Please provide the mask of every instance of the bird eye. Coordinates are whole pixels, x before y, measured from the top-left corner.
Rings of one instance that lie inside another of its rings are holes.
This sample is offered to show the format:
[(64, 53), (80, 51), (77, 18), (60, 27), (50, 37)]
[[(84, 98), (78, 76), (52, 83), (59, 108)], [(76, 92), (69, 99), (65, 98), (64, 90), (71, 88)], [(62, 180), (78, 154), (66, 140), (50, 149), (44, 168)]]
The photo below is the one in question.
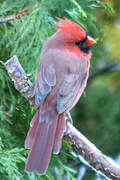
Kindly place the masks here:
[(79, 41), (75, 42), (75, 45), (80, 48), (80, 51), (81, 49), (84, 53), (88, 53), (90, 49), (90, 47), (85, 48), (84, 45), (87, 40), (87, 34), (86, 37), (81, 41)]

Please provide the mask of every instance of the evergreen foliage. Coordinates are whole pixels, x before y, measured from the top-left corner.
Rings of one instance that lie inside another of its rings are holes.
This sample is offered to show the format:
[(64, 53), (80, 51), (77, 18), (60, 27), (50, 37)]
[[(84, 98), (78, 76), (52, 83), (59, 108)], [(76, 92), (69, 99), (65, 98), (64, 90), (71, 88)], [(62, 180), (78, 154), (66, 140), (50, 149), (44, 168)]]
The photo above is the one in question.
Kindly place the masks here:
[[(107, 60), (104, 56), (106, 52), (103, 46), (103, 41), (99, 39), (102, 38), (106, 35), (103, 35), (104, 29), (101, 29), (100, 20), (103, 26), (102, 13), (108, 14), (106, 18), (113, 15), (115, 12), (111, 5), (101, 0), (69, 0), (65, 1), (57, 0), (30, 0), (23, 1), (13, 0), (0, 0), (0, 19), (23, 12), (30, 12), (23, 16), (7, 23), (0, 24), (0, 60), (5, 61), (14, 55), (17, 55), (26, 73), (32, 73), (32, 82), (34, 83), (35, 75), (40, 58), (41, 49), (43, 44), (48, 37), (52, 35), (55, 31), (52, 27), (52, 25), (57, 23), (56, 17), (67, 17), (81, 25), (93, 38), (98, 37), (99, 40), (96, 46), (93, 50), (94, 57), (92, 59), (92, 66), (91, 70), (95, 69), (99, 69), (99, 65), (101, 62), (104, 64), (113, 59)], [(69, 180), (75, 180), (77, 176), (77, 172), (81, 164), (74, 156), (69, 153), (73, 150), (64, 141), (63, 148), (59, 156), (53, 155), (47, 174), (41, 177), (35, 173), (29, 173), (25, 172), (25, 164), (28, 151), (24, 147), (24, 142), (29, 126), (29, 124), (34, 114), (34, 109), (29, 104), (26, 99), (21, 96), (14, 88), (13, 84), (3, 66), (0, 63), (0, 85), (1, 83), (0, 92), (0, 180), (42, 180), (46, 179), (50, 180), (55, 179), (61, 180), (64, 176)], [(120, 99), (119, 87), (115, 85), (111, 90), (110, 86), (110, 82), (117, 79), (118, 75), (117, 73), (114, 75), (104, 76), (100, 77), (89, 86), (77, 107), (73, 112), (73, 117), (76, 121), (74, 125), (80, 127), (81, 132), (85, 132), (88, 138), (95, 142), (95, 144), (110, 155), (116, 155), (120, 150), (120, 145), (117, 144), (120, 140), (120, 123), (119, 119), (120, 115), (120, 102), (117, 100)], [(72, 165), (71, 167), (68, 163), (74, 161), (79, 166), (74, 170)], [(111, 143), (115, 143), (114, 147)], [(99, 120), (100, 125), (97, 124)], [(92, 179), (93, 175), (91, 175)]]

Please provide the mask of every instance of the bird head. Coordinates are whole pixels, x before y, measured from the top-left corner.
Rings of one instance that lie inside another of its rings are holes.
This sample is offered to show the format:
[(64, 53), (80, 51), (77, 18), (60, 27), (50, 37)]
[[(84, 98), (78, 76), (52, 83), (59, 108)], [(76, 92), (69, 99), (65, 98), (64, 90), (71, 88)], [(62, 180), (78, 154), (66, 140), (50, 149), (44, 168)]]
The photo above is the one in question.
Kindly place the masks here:
[(54, 25), (53, 27), (57, 29), (58, 29), (58, 31), (60, 38), (64, 44), (70, 51), (75, 53), (79, 55), (80, 53), (80, 55), (89, 54), (91, 53), (90, 48), (90, 46), (96, 43), (96, 41), (94, 39), (87, 35), (87, 34), (83, 28), (79, 25), (66, 18), (62, 19), (57, 17), (57, 18), (59, 21), (58, 25)]

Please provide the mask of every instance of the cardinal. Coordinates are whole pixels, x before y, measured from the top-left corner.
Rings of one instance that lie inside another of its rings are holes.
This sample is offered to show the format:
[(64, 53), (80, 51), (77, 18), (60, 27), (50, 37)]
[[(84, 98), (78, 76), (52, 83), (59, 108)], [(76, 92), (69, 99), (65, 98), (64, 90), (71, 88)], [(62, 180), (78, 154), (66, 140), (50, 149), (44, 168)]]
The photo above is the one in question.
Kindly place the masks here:
[(66, 18), (62, 19), (61, 18), (57, 18), (59, 21), (58, 25), (52, 26), (57, 29), (57, 32), (50, 37), (45, 43), (43, 47), (35, 82), (35, 101), (38, 108), (30, 124), (30, 128), (27, 135), (25, 142), (25, 147), (30, 150), (27, 161), (26, 168), (27, 172), (37, 171), (40, 175), (45, 174), (49, 164), (52, 152), (58, 154), (60, 150), (62, 138), (66, 129), (66, 122), (65, 118), (66, 114), (73, 108), (78, 101), (82, 94), (86, 86), (89, 73), (90, 62), (91, 54), (90, 46), (96, 43), (94, 39), (87, 35), (87, 34), (83, 28), (74, 22)]

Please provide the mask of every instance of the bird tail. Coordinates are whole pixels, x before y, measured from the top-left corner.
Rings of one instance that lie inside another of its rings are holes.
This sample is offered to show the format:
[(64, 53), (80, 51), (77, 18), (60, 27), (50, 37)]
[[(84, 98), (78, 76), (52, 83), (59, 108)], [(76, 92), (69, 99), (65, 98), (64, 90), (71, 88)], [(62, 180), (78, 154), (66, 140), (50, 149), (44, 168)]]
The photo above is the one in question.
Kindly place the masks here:
[(25, 142), (25, 147), (29, 149), (30, 149), (30, 153), (29, 153), (27, 161), (26, 170), (29, 172), (31, 172), (35, 170), (40, 174), (45, 174), (46, 171), (48, 167), (49, 163), (51, 157), (52, 149), (54, 149), (54, 153), (58, 153), (60, 149), (61, 145), (62, 137), (65, 130), (65, 121), (64, 114), (58, 115), (56, 111), (49, 108), (45, 108), (45, 106), (41, 106), (37, 111), (31, 122), (31, 126), (27, 135)]
[(64, 113), (63, 113), (59, 115), (57, 126), (56, 133), (54, 141), (53, 153), (56, 154), (58, 154), (60, 150), (61, 146), (62, 138), (64, 133), (66, 129), (66, 124), (65, 117)]

